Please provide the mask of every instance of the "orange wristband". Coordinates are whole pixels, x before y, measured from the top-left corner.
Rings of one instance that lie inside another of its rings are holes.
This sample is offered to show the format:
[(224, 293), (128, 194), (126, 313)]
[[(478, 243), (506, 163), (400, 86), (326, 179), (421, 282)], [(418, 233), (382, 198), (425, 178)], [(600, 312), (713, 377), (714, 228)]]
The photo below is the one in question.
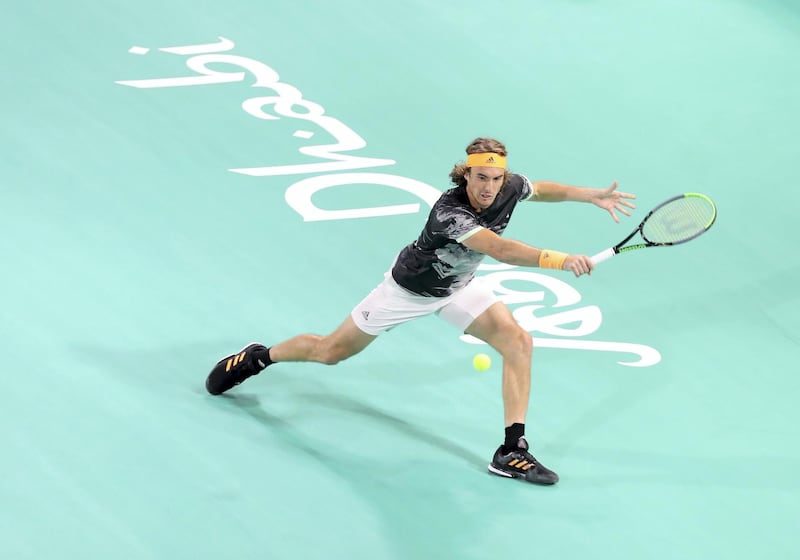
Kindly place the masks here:
[(568, 256), (568, 254), (556, 251), (548, 250), (542, 250), (539, 259), (539, 267), (544, 268), (562, 270), (564, 262)]

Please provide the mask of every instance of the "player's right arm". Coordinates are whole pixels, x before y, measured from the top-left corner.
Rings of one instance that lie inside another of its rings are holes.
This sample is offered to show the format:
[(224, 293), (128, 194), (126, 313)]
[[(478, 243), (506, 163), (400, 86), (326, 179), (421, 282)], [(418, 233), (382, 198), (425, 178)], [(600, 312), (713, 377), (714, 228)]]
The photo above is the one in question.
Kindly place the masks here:
[[(516, 266), (539, 267), (543, 250), (515, 240), (505, 238), (486, 228), (482, 228), (461, 242), (471, 249), (489, 256), (500, 262)], [(577, 276), (591, 272), (594, 266), (590, 258), (585, 255), (568, 255), (561, 269), (571, 271)]]

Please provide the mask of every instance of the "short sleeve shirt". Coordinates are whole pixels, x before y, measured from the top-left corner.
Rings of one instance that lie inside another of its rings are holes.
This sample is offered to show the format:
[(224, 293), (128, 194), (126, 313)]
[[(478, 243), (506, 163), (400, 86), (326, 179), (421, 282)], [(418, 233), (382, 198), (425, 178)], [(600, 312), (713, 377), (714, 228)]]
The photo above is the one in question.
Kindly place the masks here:
[(417, 240), (401, 250), (392, 269), (392, 276), (399, 285), (410, 291), (423, 296), (442, 297), (448, 296), (471, 281), (485, 255), (462, 245), (464, 241), (482, 229), (490, 229), (499, 235), (503, 233), (518, 202), (528, 199), (533, 195), (533, 188), (526, 176), (512, 173), (491, 206), (479, 213), (470, 204), (465, 187), (456, 187), (444, 192), (433, 207), (423, 230)]

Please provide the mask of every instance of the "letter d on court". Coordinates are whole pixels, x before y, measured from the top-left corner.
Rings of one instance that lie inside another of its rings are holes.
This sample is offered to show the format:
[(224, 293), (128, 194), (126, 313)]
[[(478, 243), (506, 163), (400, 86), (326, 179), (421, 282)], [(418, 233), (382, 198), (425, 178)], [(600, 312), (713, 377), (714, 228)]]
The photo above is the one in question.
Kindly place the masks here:
[(386, 186), (402, 190), (413, 194), (422, 200), (431, 208), (441, 195), (440, 191), (425, 183), (405, 177), (390, 174), (370, 173), (347, 173), (343, 174), (316, 176), (299, 181), (291, 185), (285, 192), (285, 199), (289, 206), (302, 216), (304, 221), (341, 220), (418, 213), (421, 205), (417, 203), (337, 210), (327, 210), (319, 208), (313, 203), (312, 198), (315, 193), (326, 188), (354, 184), (369, 184)]

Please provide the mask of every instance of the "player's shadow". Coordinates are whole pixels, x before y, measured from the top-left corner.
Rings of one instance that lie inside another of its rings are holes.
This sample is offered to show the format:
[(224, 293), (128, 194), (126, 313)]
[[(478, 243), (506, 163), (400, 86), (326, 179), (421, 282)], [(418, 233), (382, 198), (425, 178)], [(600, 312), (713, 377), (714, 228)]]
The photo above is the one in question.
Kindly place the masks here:
[[(341, 492), (346, 492), (361, 504), (399, 559), (420, 557), (420, 547), (415, 539), (408, 539), (406, 535), (416, 535), (424, 541), (435, 539), (451, 554), (447, 557), (465, 558), (463, 534), (479, 534), (485, 523), (486, 511), (505, 511), (510, 496), (515, 496), (520, 487), (515, 484), (496, 484), (496, 492), (485, 494), (478, 490), (476, 496), (481, 496), (483, 507), (463, 509), (464, 490), (461, 486), (452, 484), (452, 469), (442, 468), (442, 459), (453, 456), (470, 464), (466, 471), (480, 470), (487, 484), (505, 482), (486, 473), (485, 459), (447, 439), (430, 433), (418, 426), (348, 396), (326, 392), (309, 392), (300, 390), (291, 392), (291, 400), (301, 408), (316, 407), (328, 409), (338, 414), (364, 418), (384, 429), (435, 447), (439, 456), (432, 454), (404, 462), (377, 458), (377, 462), (365, 461), (363, 455), (354, 455), (335, 445), (323, 444), (300, 425), (265, 410), (257, 395), (235, 392), (218, 397), (233, 414), (243, 412), (264, 426), (284, 444), (310, 456), (310, 460), (336, 480)], [(398, 488), (403, 488), (403, 498), (398, 498)], [(449, 517), (440, 515), (441, 511), (449, 513)], [(456, 515), (458, 523), (450, 522)]]
[(325, 464), (330, 464), (331, 458), (323, 451), (324, 447), (305, 442), (305, 438), (297, 437), (296, 430), (291, 422), (268, 412), (262, 406), (257, 396), (246, 394), (225, 394), (214, 397), (228, 403), (239, 409), (272, 431), (284, 434), (287, 442), (291, 442), (291, 445)]
[[(292, 398), (306, 403), (310, 406), (327, 408), (338, 412), (365, 417), (371, 421), (378, 423), (404, 436), (426, 444), (439, 451), (444, 451), (470, 464), (485, 467), (486, 459), (448, 439), (429, 432), (422, 428), (379, 409), (344, 395), (326, 392), (302, 392), (293, 394)], [(256, 396), (245, 394), (223, 395), (229, 402), (266, 426), (286, 430), (293, 430), (291, 423), (264, 410)], [(301, 446), (315, 456), (320, 456), (319, 451)]]
[[(207, 396), (202, 384), (215, 355), (208, 347), (226, 347), (226, 343), (199, 343), (174, 347), (131, 350), (111, 348), (79, 343), (74, 345), (74, 351), (81, 359), (93, 364), (102, 363), (106, 371), (115, 373), (119, 379), (124, 379), (139, 391), (148, 391), (155, 387), (161, 392), (170, 391), (179, 395), (188, 390), (199, 395)], [(386, 412), (350, 397), (326, 391), (307, 392), (302, 389), (302, 385), (285, 380), (293, 401), (315, 407), (321, 407), (348, 414), (367, 418), (405, 436), (429, 445), (437, 450), (446, 452), (471, 464), (485, 468), (485, 457), (481, 457), (454, 442)], [(315, 446), (302, 444), (296, 427), (288, 420), (266, 410), (257, 396), (237, 390), (214, 397), (243, 411), (263, 425), (272, 429), (297, 436), (288, 438), (290, 442), (313, 456), (319, 457), (323, 455)], [(158, 368), (142, 368), (141, 363), (158, 364)], [(208, 354), (209, 358), (201, 363), (197, 357)], [(187, 371), (187, 363), (193, 364), (194, 371)]]

